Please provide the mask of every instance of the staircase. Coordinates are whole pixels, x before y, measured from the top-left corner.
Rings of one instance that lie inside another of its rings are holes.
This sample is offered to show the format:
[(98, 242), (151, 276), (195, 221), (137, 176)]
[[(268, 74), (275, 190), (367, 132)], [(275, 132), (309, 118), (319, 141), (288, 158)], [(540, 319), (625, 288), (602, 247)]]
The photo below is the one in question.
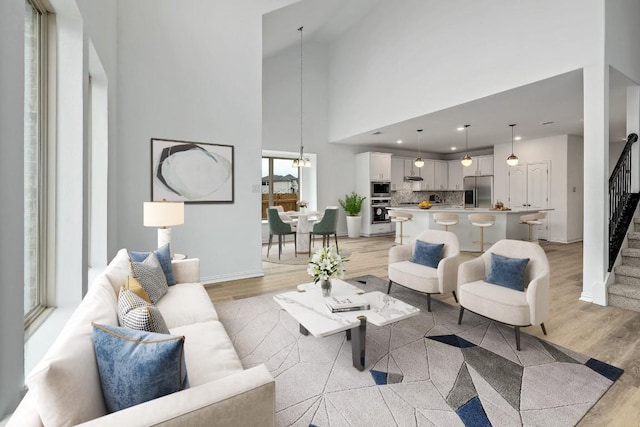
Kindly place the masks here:
[(614, 268), (616, 282), (608, 287), (609, 300), (609, 305), (640, 312), (640, 218), (637, 217), (633, 219), (633, 224), (628, 234), (628, 248), (622, 249), (622, 264)]

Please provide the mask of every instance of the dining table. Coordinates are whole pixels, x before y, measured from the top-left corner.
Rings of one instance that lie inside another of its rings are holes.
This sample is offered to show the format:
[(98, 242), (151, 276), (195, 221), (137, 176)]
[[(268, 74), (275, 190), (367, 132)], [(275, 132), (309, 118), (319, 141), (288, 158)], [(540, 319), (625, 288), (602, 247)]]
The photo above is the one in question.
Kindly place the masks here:
[(296, 219), (296, 237), (297, 253), (309, 253), (309, 234), (312, 229), (314, 224), (320, 219), (321, 211), (307, 211), (288, 211), (284, 213), (290, 217)]

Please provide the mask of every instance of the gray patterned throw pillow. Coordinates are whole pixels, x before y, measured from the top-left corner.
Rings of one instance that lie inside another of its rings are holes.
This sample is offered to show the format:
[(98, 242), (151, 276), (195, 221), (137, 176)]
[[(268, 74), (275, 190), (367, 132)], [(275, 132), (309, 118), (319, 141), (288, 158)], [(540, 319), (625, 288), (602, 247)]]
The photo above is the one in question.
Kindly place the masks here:
[(131, 269), (133, 275), (148, 294), (152, 304), (156, 304), (158, 300), (168, 292), (168, 285), (163, 271), (158, 259), (154, 253), (150, 253), (143, 262), (137, 262), (131, 261)]
[(169, 331), (159, 309), (141, 298), (132, 291), (128, 289), (121, 288), (118, 300), (118, 317), (120, 326), (143, 331), (169, 334)]

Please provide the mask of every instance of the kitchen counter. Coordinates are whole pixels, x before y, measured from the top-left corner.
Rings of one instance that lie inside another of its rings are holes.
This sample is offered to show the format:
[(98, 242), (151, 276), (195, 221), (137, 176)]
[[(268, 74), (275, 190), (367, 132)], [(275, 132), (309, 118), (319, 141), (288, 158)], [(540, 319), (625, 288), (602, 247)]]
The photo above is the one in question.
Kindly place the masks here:
[[(429, 209), (422, 209), (413, 204), (404, 206), (392, 206), (387, 209), (408, 212), (414, 215), (412, 220), (404, 223), (403, 230), (403, 240), (405, 244), (414, 240), (423, 231), (430, 229), (444, 230), (444, 226), (436, 224), (432, 217), (434, 213), (440, 212), (455, 213), (459, 214), (459, 223), (454, 226), (450, 226), (449, 230), (458, 236), (461, 251), (479, 251), (479, 244), (480, 236), (480, 229), (469, 222), (468, 215), (478, 213), (495, 215), (496, 219), (494, 226), (485, 228), (484, 234), (485, 250), (498, 240), (507, 239), (514, 239), (519, 240), (528, 238), (528, 226), (520, 223), (520, 215), (552, 209), (531, 209), (515, 208), (511, 210), (496, 210), (485, 208), (441, 207), (434, 205)], [(396, 243), (400, 243), (400, 228), (396, 226)], [(542, 228), (547, 225), (543, 222)]]

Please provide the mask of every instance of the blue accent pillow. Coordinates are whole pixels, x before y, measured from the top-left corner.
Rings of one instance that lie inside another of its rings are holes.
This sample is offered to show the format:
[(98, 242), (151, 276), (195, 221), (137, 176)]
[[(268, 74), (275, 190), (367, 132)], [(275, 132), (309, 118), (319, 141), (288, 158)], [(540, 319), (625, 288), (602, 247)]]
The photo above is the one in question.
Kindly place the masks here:
[(491, 252), (491, 264), (489, 273), (485, 280), (486, 282), (502, 286), (519, 291), (524, 291), (524, 276), (526, 267), (529, 261), (529, 258), (509, 258)]
[[(166, 279), (168, 285), (171, 286), (175, 285), (176, 283), (173, 273), (171, 261), (171, 255), (169, 243), (168, 243), (152, 252), (155, 254), (159, 261)], [(128, 251), (129, 253), (130, 260), (136, 262), (142, 262), (146, 259), (150, 252)]]
[(416, 240), (414, 252), (410, 260), (412, 262), (424, 265), (433, 268), (437, 268), (441, 257), (441, 253), (445, 243), (437, 244), (433, 244), (425, 242), (418, 240)]
[(136, 330), (122, 327), (92, 323), (95, 352), (104, 399), (109, 413), (114, 412), (182, 390), (189, 387), (184, 356), (184, 336), (174, 336)]

